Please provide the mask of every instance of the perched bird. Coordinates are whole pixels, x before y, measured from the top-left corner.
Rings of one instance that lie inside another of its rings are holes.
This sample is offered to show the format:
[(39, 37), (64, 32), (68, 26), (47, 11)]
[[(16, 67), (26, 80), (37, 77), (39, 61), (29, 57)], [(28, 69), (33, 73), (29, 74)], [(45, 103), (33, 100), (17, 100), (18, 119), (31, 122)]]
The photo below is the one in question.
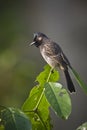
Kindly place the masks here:
[(71, 65), (69, 61), (63, 52), (60, 46), (49, 38), (44, 34), (40, 32), (36, 32), (38, 33), (34, 33), (34, 37), (33, 42), (29, 45), (34, 45), (40, 49), (40, 52), (45, 61), (54, 69), (54, 68), (58, 68), (59, 67), (64, 73), (66, 78), (68, 90), (72, 93), (73, 92), (75, 92), (75, 88), (71, 79), (70, 75), (68, 71), (68, 66), (71, 70), (72, 69)]

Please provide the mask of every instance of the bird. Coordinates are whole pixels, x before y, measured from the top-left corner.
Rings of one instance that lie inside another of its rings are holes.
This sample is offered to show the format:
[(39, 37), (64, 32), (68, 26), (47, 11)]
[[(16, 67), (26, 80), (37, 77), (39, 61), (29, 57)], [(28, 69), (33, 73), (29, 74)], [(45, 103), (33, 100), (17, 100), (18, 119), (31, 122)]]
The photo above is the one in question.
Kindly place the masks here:
[(69, 67), (72, 71), (72, 67), (69, 61), (59, 45), (48, 37), (48, 36), (43, 33), (39, 32), (38, 32), (34, 33), (34, 35), (33, 42), (29, 44), (31, 45), (29, 46), (35, 45), (38, 49), (39, 47), (40, 52), (42, 56), (49, 66), (53, 68), (53, 69), (58, 68), (59, 68), (64, 72), (67, 84), (68, 89), (70, 93), (75, 92), (75, 88), (69, 73)]

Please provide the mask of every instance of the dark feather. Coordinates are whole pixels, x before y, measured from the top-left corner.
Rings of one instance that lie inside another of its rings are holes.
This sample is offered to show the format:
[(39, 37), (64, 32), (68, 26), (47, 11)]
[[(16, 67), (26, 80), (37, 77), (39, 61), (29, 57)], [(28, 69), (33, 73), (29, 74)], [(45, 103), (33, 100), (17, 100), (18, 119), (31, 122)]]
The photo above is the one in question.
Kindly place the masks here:
[(51, 40), (49, 45), (49, 42), (45, 44), (43, 44), (44, 50), (45, 48), (45, 55), (46, 55), (52, 59), (54, 59), (52, 60), (56, 62), (55, 63), (60, 65), (61, 66), (65, 69), (66, 69), (68, 64), (69, 68), (71, 66), (68, 60), (64, 54), (62, 50), (58, 44), (52, 41)]
[(72, 81), (70, 76), (68, 70), (64, 70), (65, 75), (67, 83), (68, 90), (72, 93), (73, 92), (75, 92), (75, 88)]

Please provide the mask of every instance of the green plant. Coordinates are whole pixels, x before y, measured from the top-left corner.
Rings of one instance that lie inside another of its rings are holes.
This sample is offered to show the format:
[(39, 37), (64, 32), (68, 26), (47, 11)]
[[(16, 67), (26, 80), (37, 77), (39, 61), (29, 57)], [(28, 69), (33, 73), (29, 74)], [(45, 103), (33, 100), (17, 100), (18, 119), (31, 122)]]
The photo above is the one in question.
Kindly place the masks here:
[[(71, 113), (72, 105), (70, 96), (67, 90), (59, 83), (58, 82), (59, 78), (59, 74), (58, 71), (54, 70), (51, 69), (49, 65), (47, 65), (44, 67), (44, 71), (40, 73), (38, 77), (36, 78), (36, 82), (38, 82), (38, 84), (31, 89), (29, 96), (24, 103), (21, 110), (14, 108), (8, 108), (1, 106), (0, 109), (0, 123), (1, 125), (0, 130), (23, 130), (51, 130), (53, 126), (52, 127), (51, 121), (49, 108), (53, 108), (52, 109), (58, 117), (63, 118), (61, 119), (67, 120), (69, 116)], [(75, 70), (73, 68), (72, 72), (74, 75), (79, 84), (86, 93), (87, 93), (87, 87), (81, 79)], [(83, 130), (82, 127), (85, 127), (87, 130), (87, 124), (85, 125), (83, 125), (76, 130)]]

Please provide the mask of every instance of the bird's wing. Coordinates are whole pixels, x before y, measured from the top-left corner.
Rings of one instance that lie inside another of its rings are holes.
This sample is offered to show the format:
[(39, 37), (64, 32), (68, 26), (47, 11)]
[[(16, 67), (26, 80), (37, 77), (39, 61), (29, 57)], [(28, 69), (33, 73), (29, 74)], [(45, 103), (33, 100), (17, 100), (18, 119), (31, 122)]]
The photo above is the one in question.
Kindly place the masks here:
[(56, 61), (54, 62), (56, 62), (62, 65), (62, 66), (69, 65), (70, 67), (70, 64), (68, 60), (64, 54), (62, 50), (58, 44), (53, 42), (50, 43), (52, 44), (46, 44), (44, 45), (45, 49), (45, 54), (51, 58), (52, 59)]

